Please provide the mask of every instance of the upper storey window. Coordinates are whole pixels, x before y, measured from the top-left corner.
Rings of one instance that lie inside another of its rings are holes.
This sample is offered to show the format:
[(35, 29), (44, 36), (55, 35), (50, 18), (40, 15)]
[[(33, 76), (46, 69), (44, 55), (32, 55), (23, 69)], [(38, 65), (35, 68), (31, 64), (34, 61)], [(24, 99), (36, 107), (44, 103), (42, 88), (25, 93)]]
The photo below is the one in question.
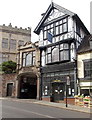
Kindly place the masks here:
[(7, 38), (3, 38), (2, 41), (2, 48), (8, 48), (8, 39)]
[(27, 52), (23, 53), (22, 57), (23, 61), (22, 63), (23, 67), (26, 66), (31, 66), (35, 65), (35, 51), (31, 52)]
[(54, 22), (53, 23), (48, 25), (44, 27), (43, 32), (43, 36), (44, 40), (49, 38), (46, 37), (48, 37), (48, 33), (50, 33), (54, 36), (53, 37), (66, 33), (68, 30), (68, 18), (64, 18), (64, 19)]
[(56, 62), (62, 61), (66, 61), (69, 60), (69, 44), (67, 43), (62, 43), (64, 44), (57, 45), (50, 47), (49, 46), (46, 50), (46, 55), (45, 53), (46, 57), (46, 64)]

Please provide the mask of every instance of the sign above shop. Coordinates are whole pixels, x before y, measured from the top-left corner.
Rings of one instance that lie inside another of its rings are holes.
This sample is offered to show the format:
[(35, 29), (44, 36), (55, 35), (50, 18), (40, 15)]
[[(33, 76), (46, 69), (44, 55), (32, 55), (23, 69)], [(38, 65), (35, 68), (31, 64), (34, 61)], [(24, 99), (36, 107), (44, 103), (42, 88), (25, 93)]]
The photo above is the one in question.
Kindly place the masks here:
[(56, 80), (58, 79), (51, 81), (53, 82), (61, 82), (61, 80)]

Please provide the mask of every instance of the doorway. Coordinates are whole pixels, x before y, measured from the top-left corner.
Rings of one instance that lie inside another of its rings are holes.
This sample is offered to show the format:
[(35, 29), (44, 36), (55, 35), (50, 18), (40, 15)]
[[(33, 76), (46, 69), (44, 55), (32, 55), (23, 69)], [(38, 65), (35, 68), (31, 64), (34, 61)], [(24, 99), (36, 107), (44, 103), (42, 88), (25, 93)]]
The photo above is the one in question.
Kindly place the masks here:
[(8, 97), (12, 96), (13, 88), (13, 83), (8, 83), (7, 86), (7, 96), (10, 96)]
[(52, 100), (53, 102), (57, 102), (61, 100), (64, 100), (64, 84), (59, 82), (55, 82), (53, 83), (52, 84)]
[(37, 78), (35, 77), (26, 76), (22, 76), (20, 82), (20, 86), (19, 84), (20, 88), (19, 93), (19, 98), (24, 99), (36, 99), (37, 95)]

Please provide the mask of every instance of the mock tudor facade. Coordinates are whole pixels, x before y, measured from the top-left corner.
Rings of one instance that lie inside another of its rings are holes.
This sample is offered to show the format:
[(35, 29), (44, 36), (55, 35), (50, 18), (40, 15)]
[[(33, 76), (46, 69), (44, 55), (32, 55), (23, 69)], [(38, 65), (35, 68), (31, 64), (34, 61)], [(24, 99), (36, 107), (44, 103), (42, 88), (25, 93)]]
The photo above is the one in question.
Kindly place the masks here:
[(78, 16), (78, 15), (56, 4), (52, 2), (49, 6), (45, 13), (42, 14), (42, 18), (38, 24), (34, 31), (37, 35), (39, 35), (40, 40), (39, 41), (39, 46), (41, 54), (41, 60), (40, 58), (41, 64), (40, 70), (41, 72), (41, 86), (42, 92), (41, 90), (42, 99), (44, 100), (55, 101), (64, 100), (66, 91), (66, 80), (67, 78), (70, 82), (70, 86), (69, 84), (67, 88), (68, 92), (68, 97), (70, 98), (75, 97), (73, 96), (77, 94), (77, 63), (76, 58), (77, 54), (76, 51), (81, 42), (84, 37), (85, 36), (90, 34), (86, 27), (85, 27), (83, 23)]

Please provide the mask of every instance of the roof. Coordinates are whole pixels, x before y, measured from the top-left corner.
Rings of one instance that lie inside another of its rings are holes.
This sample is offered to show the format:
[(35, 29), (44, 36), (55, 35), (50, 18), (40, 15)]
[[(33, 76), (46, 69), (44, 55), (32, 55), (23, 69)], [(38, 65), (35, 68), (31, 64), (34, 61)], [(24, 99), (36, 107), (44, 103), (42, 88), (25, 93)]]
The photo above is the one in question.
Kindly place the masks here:
[(92, 41), (92, 35), (88, 35), (84, 37), (79, 47), (77, 52), (78, 54), (80, 53), (89, 52), (87, 51), (92, 51), (92, 48), (90, 46), (90, 41)]
[(74, 17), (74, 19), (78, 20), (80, 25), (81, 22), (81, 25), (89, 35), (89, 32), (86, 27), (85, 27), (83, 23), (78, 16), (78, 15), (64, 8), (59, 5), (55, 4), (57, 3), (52, 2), (49, 6), (45, 13), (44, 13), (42, 18), (35, 29), (34, 32), (39, 35), (41, 28), (43, 24), (49, 15), (50, 13), (53, 9), (57, 9), (58, 10), (66, 15), (68, 15), (72, 17)]

